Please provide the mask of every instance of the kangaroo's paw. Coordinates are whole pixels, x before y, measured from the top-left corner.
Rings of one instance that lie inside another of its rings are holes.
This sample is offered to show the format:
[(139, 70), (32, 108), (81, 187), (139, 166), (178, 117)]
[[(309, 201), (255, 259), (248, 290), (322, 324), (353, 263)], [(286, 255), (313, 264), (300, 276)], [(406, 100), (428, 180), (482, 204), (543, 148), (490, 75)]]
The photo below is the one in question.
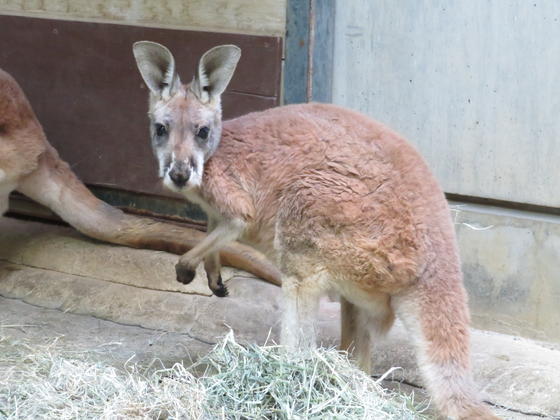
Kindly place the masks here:
[(216, 286), (209, 285), (213, 293), (218, 297), (226, 297), (230, 294), (229, 293), (227, 288), (223, 283), (221, 275), (220, 274), (216, 285)]
[(195, 268), (192, 268), (184, 264), (178, 263), (175, 267), (176, 271), (177, 281), (183, 284), (188, 284), (192, 282), (194, 278), (196, 273)]

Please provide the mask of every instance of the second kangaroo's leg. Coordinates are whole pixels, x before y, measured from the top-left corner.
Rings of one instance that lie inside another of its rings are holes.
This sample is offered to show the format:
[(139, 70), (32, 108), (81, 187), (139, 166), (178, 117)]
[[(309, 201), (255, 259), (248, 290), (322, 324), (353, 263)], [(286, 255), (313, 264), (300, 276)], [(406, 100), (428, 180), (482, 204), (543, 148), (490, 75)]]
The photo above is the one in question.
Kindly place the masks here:
[[(216, 253), (225, 245), (237, 239), (242, 233), (245, 227), (245, 223), (237, 218), (233, 220), (226, 220), (220, 221), (212, 231), (198, 244), (192, 249), (181, 257), (176, 266), (177, 280), (182, 283), (187, 284), (193, 280), (196, 268), (204, 259)], [(210, 268), (215, 271), (214, 265), (215, 261), (210, 263)]]
[(340, 349), (348, 352), (351, 357), (356, 360), (359, 367), (369, 375), (371, 371), (371, 336), (369, 327), (367, 325), (367, 317), (363, 310), (351, 303), (341, 296), (340, 298), (341, 312), (341, 338)]
[(372, 338), (385, 335), (392, 325), (394, 321), (394, 314), (389, 302), (389, 296), (381, 295), (371, 304), (372, 308), (369, 310), (359, 307), (350, 302), (341, 296), (341, 342), (340, 346), (341, 350), (347, 351), (357, 364), (365, 373), (370, 374), (372, 357), (371, 351), (372, 343)]

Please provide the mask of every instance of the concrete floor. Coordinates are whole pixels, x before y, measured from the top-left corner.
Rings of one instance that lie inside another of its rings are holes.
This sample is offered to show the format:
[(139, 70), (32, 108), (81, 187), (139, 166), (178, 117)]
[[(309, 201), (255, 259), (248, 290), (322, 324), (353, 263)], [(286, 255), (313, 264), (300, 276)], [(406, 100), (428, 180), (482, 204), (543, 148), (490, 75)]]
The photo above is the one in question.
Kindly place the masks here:
[[(277, 338), (282, 296), (279, 289), (231, 269), (225, 270), (231, 297), (223, 299), (198, 294), (204, 289), (204, 278), (197, 278), (192, 288), (178, 289), (171, 274), (176, 257), (169, 254), (98, 244), (79, 236), (69, 229), (4, 219), (0, 221), (0, 336), (40, 344), (58, 337), (60, 345), (80, 351), (95, 350), (110, 362), (118, 365), (130, 359), (146, 363), (157, 357), (166, 363), (197, 358), (232, 327), (240, 341), (263, 343), (268, 337)], [(472, 357), (475, 380), (487, 398), (496, 408), (496, 413), (507, 419), (534, 418), (560, 418), (560, 349), (555, 345), (497, 333), (472, 330)], [(376, 346), (374, 358), (375, 372), (381, 374), (393, 366), (401, 367), (387, 385), (395, 386), (404, 380), (404, 388), (419, 390), (421, 383), (414, 360), (412, 347), (402, 326), (398, 322), (387, 338)], [(338, 320), (339, 310), (338, 303), (326, 300), (322, 301), (319, 321), (322, 342), (326, 345), (336, 345), (339, 332)]]

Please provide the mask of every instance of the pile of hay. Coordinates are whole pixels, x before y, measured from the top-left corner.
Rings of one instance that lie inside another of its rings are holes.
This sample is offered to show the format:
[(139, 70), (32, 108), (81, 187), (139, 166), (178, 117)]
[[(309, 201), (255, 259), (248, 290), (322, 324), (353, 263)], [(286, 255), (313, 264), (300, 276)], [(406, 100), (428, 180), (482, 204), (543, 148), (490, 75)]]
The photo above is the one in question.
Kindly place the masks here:
[(158, 368), (128, 363), (120, 369), (96, 360), (91, 354), (61, 351), (55, 343), (41, 348), (31, 348), (23, 343), (15, 343), (0, 339), (0, 418), (83, 419), (147, 418), (198, 419), (244, 419), (248, 418), (303, 419), (341, 418), (348, 419), (415, 419), (426, 418), (409, 397), (384, 391), (375, 380), (368, 377), (351, 365), (345, 356), (334, 350), (319, 350), (305, 354), (293, 354), (277, 346), (242, 346), (235, 341), (233, 334), (229, 334), (203, 359), (188, 368), (179, 363), (169, 368)]

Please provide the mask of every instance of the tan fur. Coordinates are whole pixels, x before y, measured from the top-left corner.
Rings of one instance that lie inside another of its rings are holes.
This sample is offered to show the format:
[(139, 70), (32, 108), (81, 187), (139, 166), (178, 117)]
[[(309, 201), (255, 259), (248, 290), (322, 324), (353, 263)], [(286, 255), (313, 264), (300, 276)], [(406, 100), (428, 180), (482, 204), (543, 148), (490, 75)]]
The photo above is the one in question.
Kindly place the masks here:
[[(18, 84), (10, 75), (0, 69), (0, 216), (7, 210), (8, 196), (11, 191), (17, 190), (50, 208), (67, 222), (86, 235), (105, 241), (129, 246), (162, 250), (182, 254), (193, 247), (205, 237), (203, 233), (195, 230), (154, 221), (149, 219), (127, 215), (96, 198), (75, 175), (66, 163), (61, 160), (56, 151), (48, 142), (40, 124), (36, 118), (30, 105)], [(222, 258), (227, 264), (249, 271), (274, 284), (280, 284), (279, 275), (275, 267), (262, 256), (248, 247), (238, 244), (231, 244), (230, 248), (222, 250)]]
[[(445, 197), (424, 161), (411, 145), (395, 132), (361, 114), (331, 105), (303, 104), (276, 108), (223, 122), (220, 146), (212, 153), (204, 152), (206, 159), (202, 183), (194, 182), (177, 189), (166, 175), (165, 183), (204, 205), (218, 221), (216, 229), (221, 235), (210, 236), (183, 257), (178, 264), (179, 277), (224, 244), (237, 237), (259, 248), (277, 262), (281, 270), (286, 306), (282, 327), (282, 343), (292, 346), (313, 346), (315, 341), (314, 317), (319, 297), (332, 289), (342, 296), (342, 348), (355, 349), (362, 366), (368, 369), (370, 336), (381, 335), (389, 329), (396, 314), (402, 319), (416, 345), (419, 364), (426, 384), (437, 406), (443, 414), (462, 419), (496, 419), (475, 394), (469, 367), (469, 316), (454, 231)], [(209, 106), (190, 85), (178, 85), (168, 100), (157, 89), (153, 89), (150, 114), (160, 113), (169, 116), (167, 139), (157, 149), (161, 155), (180, 149), (181, 157), (171, 157), (170, 166), (204, 150), (195, 137), (196, 126), (207, 125), (220, 132), (216, 120), (221, 114), (215, 109), (219, 94)], [(151, 50), (157, 49), (157, 44), (149, 43)]]

